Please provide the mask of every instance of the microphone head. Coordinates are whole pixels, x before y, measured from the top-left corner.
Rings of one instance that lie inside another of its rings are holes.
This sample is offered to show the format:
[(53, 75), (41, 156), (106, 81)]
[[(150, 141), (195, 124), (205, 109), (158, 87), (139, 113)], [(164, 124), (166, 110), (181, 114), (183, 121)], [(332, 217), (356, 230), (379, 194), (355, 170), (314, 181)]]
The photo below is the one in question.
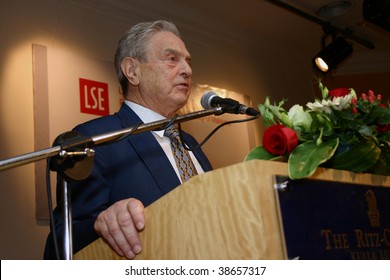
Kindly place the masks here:
[(245, 113), (250, 116), (259, 116), (260, 112), (253, 108), (249, 107), (247, 108)]
[(209, 110), (207, 109), (211, 109), (214, 107), (211, 105), (211, 101), (213, 98), (219, 96), (214, 92), (207, 92), (202, 96), (201, 101), (201, 105), (204, 109)]

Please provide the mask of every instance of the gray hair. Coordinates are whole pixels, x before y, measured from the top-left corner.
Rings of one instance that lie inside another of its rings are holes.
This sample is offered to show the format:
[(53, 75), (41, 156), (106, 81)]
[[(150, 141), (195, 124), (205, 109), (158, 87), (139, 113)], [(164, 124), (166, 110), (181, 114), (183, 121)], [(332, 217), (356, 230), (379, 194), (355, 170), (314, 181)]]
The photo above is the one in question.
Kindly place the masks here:
[(128, 83), (127, 79), (123, 73), (121, 67), (122, 60), (126, 57), (131, 57), (144, 61), (146, 60), (147, 42), (152, 36), (158, 32), (163, 31), (167, 31), (172, 33), (179, 37), (180, 37), (179, 31), (175, 25), (171, 22), (163, 20), (160, 20), (152, 22), (146, 22), (140, 23), (134, 26), (125, 33), (121, 38), (118, 43), (115, 55), (115, 67), (117, 74), (124, 96), (126, 97), (128, 88)]

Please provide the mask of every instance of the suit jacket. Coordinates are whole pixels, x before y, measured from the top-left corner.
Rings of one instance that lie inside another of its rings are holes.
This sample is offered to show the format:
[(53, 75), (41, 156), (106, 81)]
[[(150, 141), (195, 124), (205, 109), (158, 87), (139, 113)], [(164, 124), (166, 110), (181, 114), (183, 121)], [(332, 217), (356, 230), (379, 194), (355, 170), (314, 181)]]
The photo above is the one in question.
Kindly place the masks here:
[[(90, 175), (87, 179), (80, 182), (68, 183), (71, 191), (71, 200), (73, 228), (73, 253), (77, 252), (98, 238), (97, 234), (93, 228), (95, 220), (99, 213), (117, 201), (131, 197), (139, 199), (146, 207), (150, 204), (179, 185), (180, 181), (161, 147), (151, 132), (142, 132), (130, 136), (120, 141), (101, 145), (95, 147), (94, 166)], [(116, 114), (95, 119), (80, 125), (73, 129), (85, 136), (95, 136), (103, 133), (115, 131), (142, 123), (141, 119), (124, 103)], [(55, 228), (60, 246), (62, 242), (62, 212), (59, 189), (57, 185), (57, 206), (54, 212)], [(194, 154), (205, 172), (213, 168), (200, 148), (195, 150)], [(55, 254), (52, 231), (48, 237), (44, 255), (44, 259), (55, 259)], [(183, 132), (183, 138), (188, 145), (193, 147), (199, 143), (189, 134)]]

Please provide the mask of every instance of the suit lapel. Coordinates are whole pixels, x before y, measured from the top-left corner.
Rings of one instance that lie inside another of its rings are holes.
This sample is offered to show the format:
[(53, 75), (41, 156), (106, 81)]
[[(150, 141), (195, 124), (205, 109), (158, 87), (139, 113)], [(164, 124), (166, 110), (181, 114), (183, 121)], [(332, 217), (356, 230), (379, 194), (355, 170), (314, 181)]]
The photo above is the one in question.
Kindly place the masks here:
[[(132, 146), (149, 170), (160, 190), (165, 194), (180, 184), (180, 181), (177, 176), (168, 159), (152, 133), (153, 132), (141, 132), (128, 137), (128, 143)], [(124, 103), (118, 113), (119, 117), (121, 120), (123, 128), (129, 127), (135, 125), (142, 123), (139, 117), (126, 105)]]
[[(193, 150), (193, 153), (197, 159), (202, 168), (205, 172), (209, 171), (213, 169), (211, 164), (206, 156), (200, 148)], [(183, 136), (184, 140), (189, 146), (190, 147), (194, 147), (198, 145), (197, 141), (196, 143), (194, 139), (195, 138), (190, 137), (187, 133), (183, 132)]]

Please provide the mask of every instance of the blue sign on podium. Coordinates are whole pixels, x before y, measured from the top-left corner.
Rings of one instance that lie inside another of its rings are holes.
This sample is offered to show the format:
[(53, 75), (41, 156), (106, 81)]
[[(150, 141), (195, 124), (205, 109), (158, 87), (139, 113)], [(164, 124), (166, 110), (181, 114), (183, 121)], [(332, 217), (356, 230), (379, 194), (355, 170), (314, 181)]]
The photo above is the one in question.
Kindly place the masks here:
[(283, 176), (276, 176), (276, 189), (288, 258), (292, 259), (319, 260), (344, 259), (355, 260), (390, 260), (390, 187), (385, 187), (337, 182), (311, 179), (293, 180)]

